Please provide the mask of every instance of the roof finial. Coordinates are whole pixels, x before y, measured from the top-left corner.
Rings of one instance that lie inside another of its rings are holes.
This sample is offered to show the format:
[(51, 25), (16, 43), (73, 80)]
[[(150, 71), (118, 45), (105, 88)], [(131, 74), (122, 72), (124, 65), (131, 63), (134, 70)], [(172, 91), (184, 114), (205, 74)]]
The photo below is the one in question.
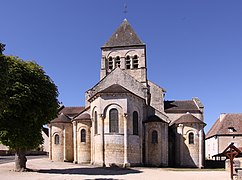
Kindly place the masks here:
[(125, 2), (124, 7), (124, 11), (123, 12), (125, 16), (125, 20), (128, 12), (127, 8), (127, 4)]

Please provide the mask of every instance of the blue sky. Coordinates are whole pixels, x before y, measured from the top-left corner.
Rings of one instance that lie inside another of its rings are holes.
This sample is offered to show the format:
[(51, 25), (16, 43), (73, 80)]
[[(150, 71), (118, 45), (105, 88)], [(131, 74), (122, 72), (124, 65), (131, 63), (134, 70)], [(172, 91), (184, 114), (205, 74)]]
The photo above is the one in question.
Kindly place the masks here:
[[(65, 106), (84, 106), (84, 93), (99, 81), (99, 73), (101, 58), (101, 52), (100, 47), (105, 43), (120, 24), (126, 17), (138, 35), (146, 45), (147, 53), (148, 78), (166, 90), (166, 100), (186, 100), (195, 97), (199, 97), (205, 107), (205, 122), (207, 123), (206, 132), (218, 117), (220, 113), (238, 113), (242, 111), (242, 0), (123, 0), (22, 0), (0, 0), (1, 11), (0, 42), (7, 44), (4, 54), (18, 56), (25, 60), (34, 60), (43, 67), (47, 74), (53, 79), (59, 90), (59, 99)], [(123, 13), (125, 2), (128, 7), (128, 14)]]

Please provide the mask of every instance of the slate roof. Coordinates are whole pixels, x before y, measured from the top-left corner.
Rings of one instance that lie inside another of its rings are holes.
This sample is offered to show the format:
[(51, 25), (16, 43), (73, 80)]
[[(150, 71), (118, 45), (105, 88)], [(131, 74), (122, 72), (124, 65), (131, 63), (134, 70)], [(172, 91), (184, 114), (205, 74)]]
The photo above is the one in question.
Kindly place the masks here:
[(62, 113), (60, 114), (59, 114), (57, 118), (53, 119), (50, 123), (71, 123), (71, 121), (69, 117)]
[(131, 26), (126, 19), (125, 19), (117, 29), (112, 35), (109, 39), (102, 47), (102, 48), (109, 47), (117, 47), (132, 46), (141, 45), (145, 45), (140, 39), (135, 32)]
[[(226, 135), (224, 136), (233, 135), (242, 135), (242, 113), (237, 113), (239, 114), (226, 114), (220, 119), (219, 117), (214, 124), (208, 132), (206, 136), (206, 139), (217, 135)], [(231, 129), (232, 131), (229, 130)]]
[(171, 123), (171, 125), (174, 124), (178, 124), (193, 123), (197, 123), (206, 125), (205, 124), (205, 123), (193, 115), (189, 113), (182, 115), (181, 117)]
[(186, 112), (195, 113), (199, 113), (201, 112), (194, 101), (192, 100), (181, 100), (179, 101), (164, 101), (164, 108), (166, 113), (188, 113)]

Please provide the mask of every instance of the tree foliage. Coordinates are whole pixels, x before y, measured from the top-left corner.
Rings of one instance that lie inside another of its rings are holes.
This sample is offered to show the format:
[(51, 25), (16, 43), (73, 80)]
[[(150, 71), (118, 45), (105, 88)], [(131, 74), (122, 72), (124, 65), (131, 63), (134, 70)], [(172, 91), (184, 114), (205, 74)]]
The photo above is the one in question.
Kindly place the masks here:
[(58, 91), (56, 86), (50, 78), (39, 65), (34, 62), (28, 61), (24, 61), (16, 57), (0, 55), (0, 142), (5, 145), (17, 151), (20, 150), (27, 150), (35, 148), (43, 141), (41, 133), (42, 126), (47, 123), (56, 116), (58, 107)]

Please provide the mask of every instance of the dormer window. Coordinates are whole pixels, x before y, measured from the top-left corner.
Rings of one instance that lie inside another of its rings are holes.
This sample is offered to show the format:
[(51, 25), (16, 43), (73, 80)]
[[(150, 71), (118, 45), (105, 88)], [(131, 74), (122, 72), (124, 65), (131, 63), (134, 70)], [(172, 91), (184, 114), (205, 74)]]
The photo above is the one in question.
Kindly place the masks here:
[(233, 127), (228, 127), (228, 132), (236, 132), (235, 128)]
[(138, 68), (138, 57), (139, 56), (135, 55), (133, 57), (133, 68), (136, 69)]
[(115, 67), (120, 67), (120, 57), (118, 55), (115, 60)]
[(131, 67), (131, 63), (130, 56), (127, 56), (125, 59), (126, 65), (126, 69), (130, 69)]
[(109, 57), (108, 62), (108, 69), (111, 70), (113, 69), (113, 61), (112, 57)]

